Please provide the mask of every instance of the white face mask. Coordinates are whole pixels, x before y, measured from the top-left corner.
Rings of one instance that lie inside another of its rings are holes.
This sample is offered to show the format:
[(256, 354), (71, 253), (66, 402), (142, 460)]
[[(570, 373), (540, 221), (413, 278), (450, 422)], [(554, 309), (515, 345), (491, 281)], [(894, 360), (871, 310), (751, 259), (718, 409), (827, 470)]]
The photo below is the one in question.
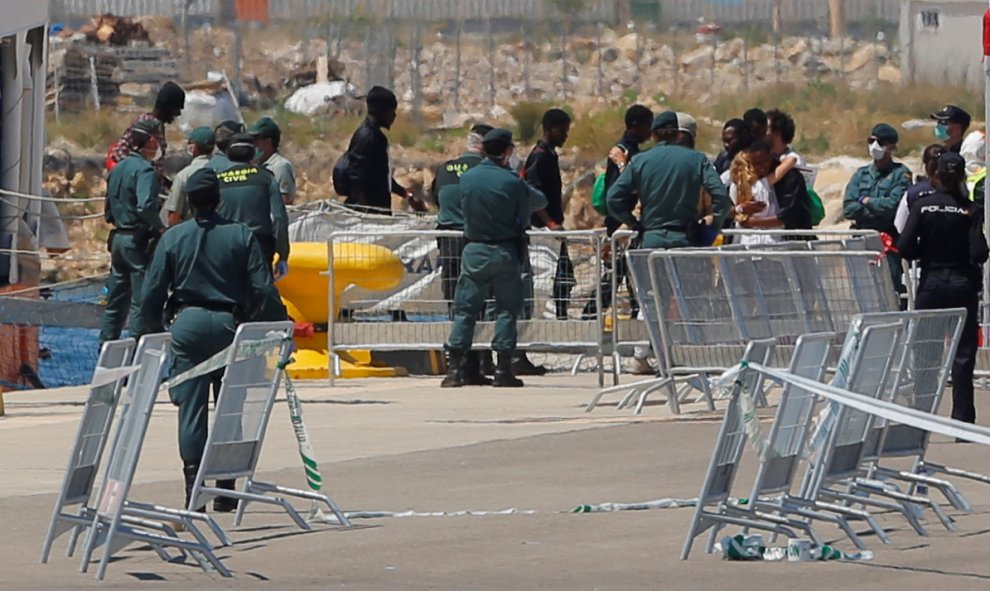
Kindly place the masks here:
[(875, 141), (870, 144), (868, 149), (870, 157), (875, 161), (879, 161), (885, 157), (888, 151), (876, 141)]

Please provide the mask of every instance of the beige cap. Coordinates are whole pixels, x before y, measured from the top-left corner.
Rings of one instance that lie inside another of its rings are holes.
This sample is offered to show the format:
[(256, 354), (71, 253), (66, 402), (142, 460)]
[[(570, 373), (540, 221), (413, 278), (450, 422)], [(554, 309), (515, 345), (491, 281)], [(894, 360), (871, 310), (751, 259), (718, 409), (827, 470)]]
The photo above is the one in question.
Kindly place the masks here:
[(681, 112), (676, 112), (678, 130), (689, 133), (696, 138), (697, 136), (697, 121), (689, 114)]

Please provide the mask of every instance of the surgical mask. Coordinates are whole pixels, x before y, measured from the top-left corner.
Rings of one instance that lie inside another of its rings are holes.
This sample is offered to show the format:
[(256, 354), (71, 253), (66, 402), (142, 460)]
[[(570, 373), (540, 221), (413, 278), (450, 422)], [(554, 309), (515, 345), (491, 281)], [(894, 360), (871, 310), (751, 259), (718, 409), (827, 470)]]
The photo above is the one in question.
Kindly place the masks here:
[(255, 151), (255, 160), (261, 161), (262, 160), (264, 156), (264, 152), (260, 149), (256, 148)]
[(950, 136), (947, 125), (942, 123), (938, 123), (934, 129), (934, 135), (939, 141), (943, 141), (948, 140)]
[(884, 158), (887, 154), (887, 150), (879, 142), (875, 141), (869, 144), (869, 155), (874, 161), (878, 161)]
[(197, 156), (194, 154), (194, 150), (192, 146), (191, 145), (187, 145), (187, 149), (186, 150), (188, 155), (193, 157)]

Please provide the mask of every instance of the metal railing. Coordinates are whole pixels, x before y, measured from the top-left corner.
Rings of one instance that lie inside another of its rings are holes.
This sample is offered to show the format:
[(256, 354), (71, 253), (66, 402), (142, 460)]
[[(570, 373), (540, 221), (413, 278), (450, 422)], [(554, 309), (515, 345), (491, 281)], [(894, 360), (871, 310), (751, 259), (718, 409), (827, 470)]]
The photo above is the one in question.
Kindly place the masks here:
[[(462, 240), (461, 232), (408, 230), (371, 233), (366, 231), (336, 231), (328, 236), (328, 350), (330, 354), (330, 381), (340, 374), (339, 355), (343, 351), (364, 349), (388, 351), (442, 350), (452, 327), (452, 304), (457, 274), (450, 271), (460, 267), (460, 247), (450, 250), (441, 242)], [(529, 231), (528, 264), (524, 266), (524, 311), (517, 324), (519, 350), (595, 356), (600, 384), (604, 382), (603, 363), (604, 339), (602, 327), (601, 254), (604, 230), (581, 231)], [(494, 334), (494, 320), (488, 309), (475, 327), (474, 349), (487, 349)]]

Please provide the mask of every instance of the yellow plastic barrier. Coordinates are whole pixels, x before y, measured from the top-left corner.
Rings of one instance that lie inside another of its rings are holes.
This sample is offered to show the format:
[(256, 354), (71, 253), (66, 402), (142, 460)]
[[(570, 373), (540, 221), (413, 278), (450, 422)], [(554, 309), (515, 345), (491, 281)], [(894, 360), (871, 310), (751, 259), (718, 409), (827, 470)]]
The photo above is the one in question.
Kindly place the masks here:
[[(328, 267), (327, 245), (323, 243), (293, 243), (290, 250), (288, 275), (276, 284), (289, 314), (295, 321), (326, 325), (330, 316), (328, 312), (328, 279), (324, 274)], [(371, 244), (342, 243), (333, 245), (334, 259), (334, 301), (339, 302), (344, 289), (353, 284), (374, 291), (392, 289), (398, 286), (404, 277), (405, 269), (398, 257), (387, 248)], [(294, 356), (295, 362), (287, 369), (293, 379), (319, 379), (328, 377), (328, 350), (326, 333), (317, 333), (313, 337), (296, 338), (297, 350)], [(341, 355), (341, 378), (388, 377), (405, 375), (405, 369), (372, 365), (370, 351), (351, 351)]]

